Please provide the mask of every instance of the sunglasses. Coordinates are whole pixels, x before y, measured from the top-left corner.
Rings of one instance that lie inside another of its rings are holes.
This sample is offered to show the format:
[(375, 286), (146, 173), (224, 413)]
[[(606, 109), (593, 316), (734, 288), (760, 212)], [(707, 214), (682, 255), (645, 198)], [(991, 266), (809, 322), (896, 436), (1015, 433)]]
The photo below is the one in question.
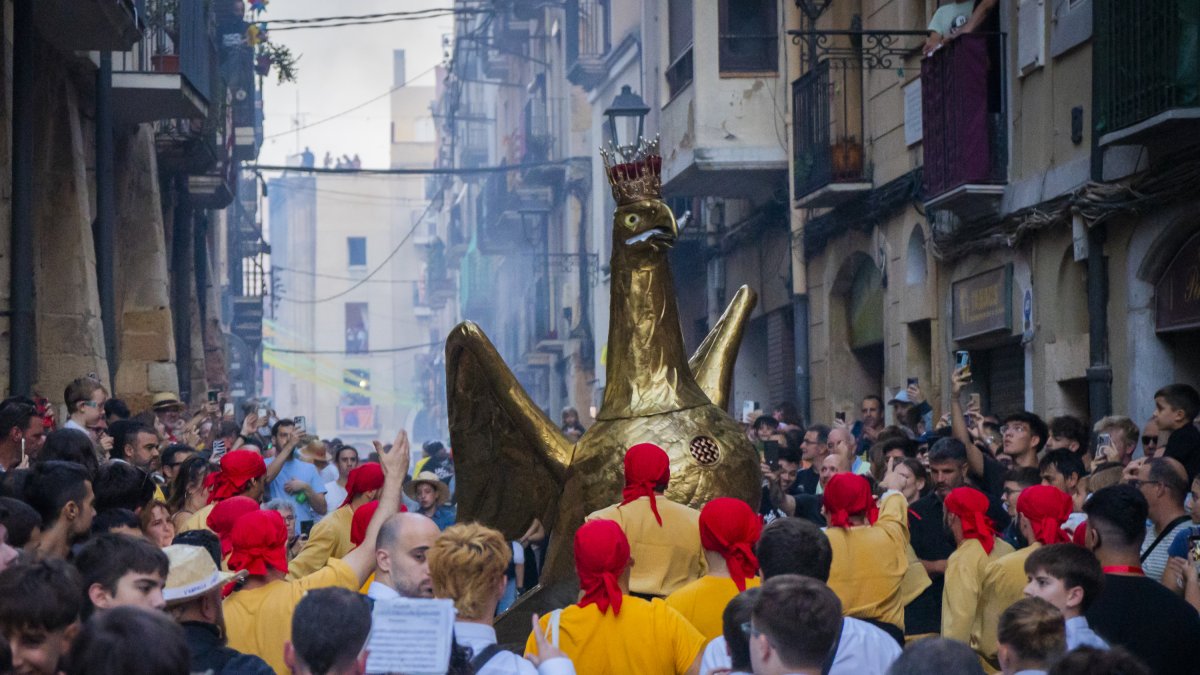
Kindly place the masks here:
[(1144, 446), (1151, 445), (1157, 445), (1158, 440), (1157, 436), (1142, 436), (1141, 441)]

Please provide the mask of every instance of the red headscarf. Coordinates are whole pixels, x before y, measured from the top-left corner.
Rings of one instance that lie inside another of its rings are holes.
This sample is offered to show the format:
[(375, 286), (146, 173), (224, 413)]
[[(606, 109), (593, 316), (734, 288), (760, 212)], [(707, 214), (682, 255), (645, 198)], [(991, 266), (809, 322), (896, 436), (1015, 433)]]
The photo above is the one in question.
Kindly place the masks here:
[(234, 496), (241, 492), (247, 483), (266, 474), (266, 468), (264, 460), (257, 452), (249, 450), (235, 450), (224, 455), (220, 461), (220, 471), (209, 474), (205, 480), (205, 485), (212, 488), (207, 503), (224, 500)]
[(986, 514), (989, 504), (988, 498), (981, 491), (968, 487), (960, 487), (951, 491), (947, 496), (944, 502), (944, 509), (960, 518), (964, 539), (977, 539), (989, 556), (993, 549), (995, 532), (992, 521)]
[(831, 477), (824, 490), (822, 498), (823, 505), (829, 518), (829, 527), (847, 528), (851, 527), (850, 516), (865, 513), (869, 523), (874, 524), (878, 517), (878, 509), (872, 494), (869, 482), (862, 476), (851, 473), (838, 473)]
[(233, 550), (228, 560), (228, 567), (235, 572), (245, 570), (251, 575), (266, 575), (271, 567), (286, 574), (288, 570), (286, 548), (288, 532), (282, 515), (278, 511), (260, 510), (241, 516), (234, 525), (231, 536)]
[(1046, 485), (1036, 485), (1023, 489), (1017, 501), (1017, 512), (1029, 520), (1037, 541), (1046, 545), (1070, 542), (1070, 537), (1061, 527), (1073, 512), (1074, 504), (1072, 498), (1060, 489)]
[(621, 505), (628, 504), (643, 496), (649, 496), (651, 509), (661, 527), (662, 521), (656, 506), (655, 495), (655, 488), (665, 488), (670, 480), (670, 472), (669, 459), (665, 451), (659, 446), (649, 443), (641, 443), (630, 448), (624, 458), (625, 482)]
[(607, 520), (594, 520), (586, 523), (576, 531), (574, 543), (575, 564), (583, 596), (578, 604), (581, 608), (595, 603), (603, 614), (612, 606), (615, 615), (619, 614), (622, 601), (622, 594), (618, 581), (630, 561), (630, 547), (625, 534), (615, 522)]
[(348, 474), (346, 485), (347, 496), (340, 506), (344, 506), (351, 503), (354, 498), (364, 493), (379, 489), (384, 485), (384, 475), (381, 465), (372, 461), (357, 467)]
[(239, 519), (246, 514), (260, 509), (259, 504), (253, 499), (242, 496), (235, 496), (217, 503), (210, 512), (206, 520), (206, 525), (219, 537), (223, 557), (229, 555), (232, 547), (230, 536), (234, 526)]
[(740, 592), (745, 590), (745, 579), (754, 577), (758, 572), (759, 564), (753, 549), (761, 534), (762, 520), (746, 503), (738, 499), (724, 497), (712, 500), (702, 508), (699, 519), (699, 527), (702, 546), (721, 555), (727, 564), (730, 576)]
[[(369, 524), (377, 509), (378, 505), (378, 501), (374, 500), (361, 506), (354, 511), (352, 519), (350, 538), (352, 544), (357, 547), (360, 546), (365, 538)], [(400, 513), (407, 512), (407, 507), (401, 504), (398, 511)]]

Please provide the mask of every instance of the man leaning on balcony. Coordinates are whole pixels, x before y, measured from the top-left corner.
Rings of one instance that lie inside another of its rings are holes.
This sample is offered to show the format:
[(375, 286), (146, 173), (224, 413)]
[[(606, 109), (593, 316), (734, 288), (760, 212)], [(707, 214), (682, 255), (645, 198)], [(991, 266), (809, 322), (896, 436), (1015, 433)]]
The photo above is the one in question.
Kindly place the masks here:
[(924, 56), (929, 57), (945, 43), (960, 35), (978, 30), (997, 4), (997, 0), (968, 0), (960, 2), (947, 2), (939, 0), (939, 6), (928, 26), (929, 34), (923, 50)]

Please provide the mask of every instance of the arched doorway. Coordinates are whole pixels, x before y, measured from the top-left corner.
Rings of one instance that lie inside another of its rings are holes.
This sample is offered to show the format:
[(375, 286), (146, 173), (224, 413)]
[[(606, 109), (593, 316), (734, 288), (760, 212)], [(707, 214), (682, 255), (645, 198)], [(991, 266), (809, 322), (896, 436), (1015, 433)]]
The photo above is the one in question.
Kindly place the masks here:
[(831, 287), (829, 316), (830, 331), (831, 400), (837, 405), (847, 403), (855, 404), (866, 394), (882, 395), (882, 381), (884, 369), (884, 292), (880, 270), (869, 256), (863, 253), (855, 253), (845, 260)]

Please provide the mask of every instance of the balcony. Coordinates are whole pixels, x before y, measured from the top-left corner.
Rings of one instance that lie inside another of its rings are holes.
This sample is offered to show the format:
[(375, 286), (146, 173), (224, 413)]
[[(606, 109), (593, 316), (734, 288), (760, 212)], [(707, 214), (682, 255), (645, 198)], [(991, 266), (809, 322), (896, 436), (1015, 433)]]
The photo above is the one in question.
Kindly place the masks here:
[(611, 47), (611, 27), (607, 3), (602, 0), (566, 0), (566, 38), (567, 78), (574, 84), (590, 90), (604, 80), (608, 72), (606, 58)]
[(459, 165), (464, 168), (476, 168), (488, 165), (489, 161), (490, 136), (487, 124), (479, 121), (460, 121), (456, 125), (457, 138), (460, 150)]
[(1197, 0), (1094, 0), (1095, 39), (1093, 55), (1095, 78), (1095, 129), (1101, 145), (1143, 144), (1152, 141), (1175, 143), (1195, 137), (1200, 128), (1200, 42), (1197, 38), (1196, 14), (1200, 11)]
[(478, 221), (478, 234), (477, 245), (481, 253), (490, 255), (512, 253), (527, 247), (528, 243), (524, 237), (520, 212), (521, 202), (514, 185), (510, 185), (510, 172), (497, 172), (488, 176), (479, 195), (476, 210)]
[(921, 62), (925, 207), (929, 209), (952, 211), (965, 223), (997, 213), (1007, 180), (1008, 149), (1007, 142), (1007, 108), (1005, 92), (1005, 35), (1001, 33), (974, 33), (960, 36)]
[(43, 0), (33, 2), (34, 22), (40, 36), (63, 51), (111, 51), (118, 52), (130, 49), (141, 38), (141, 26), (145, 12), (145, 0)]
[(113, 54), (113, 93), (114, 115), (119, 123), (132, 124), (165, 120), (188, 120), (207, 117), (215, 73), (216, 50), (208, 28), (209, 24), (205, 3), (197, 2), (169, 4), (161, 0), (152, 0), (148, 4), (148, 12), (153, 21), (144, 38), (133, 45), (130, 50)]
[[(564, 99), (535, 95), (526, 103), (523, 118), (523, 140), (522, 161), (526, 164), (534, 164), (550, 162), (558, 158), (556, 144), (562, 137), (558, 123), (565, 104)], [(527, 168), (522, 172), (523, 182), (528, 185), (545, 186), (561, 185), (566, 176), (566, 165), (538, 166)]]
[(794, 137), (793, 185), (795, 206), (807, 208), (833, 208), (871, 190), (872, 184), (865, 162), (861, 88), (861, 70), (844, 66), (832, 68), (829, 60), (820, 63), (793, 83)]

